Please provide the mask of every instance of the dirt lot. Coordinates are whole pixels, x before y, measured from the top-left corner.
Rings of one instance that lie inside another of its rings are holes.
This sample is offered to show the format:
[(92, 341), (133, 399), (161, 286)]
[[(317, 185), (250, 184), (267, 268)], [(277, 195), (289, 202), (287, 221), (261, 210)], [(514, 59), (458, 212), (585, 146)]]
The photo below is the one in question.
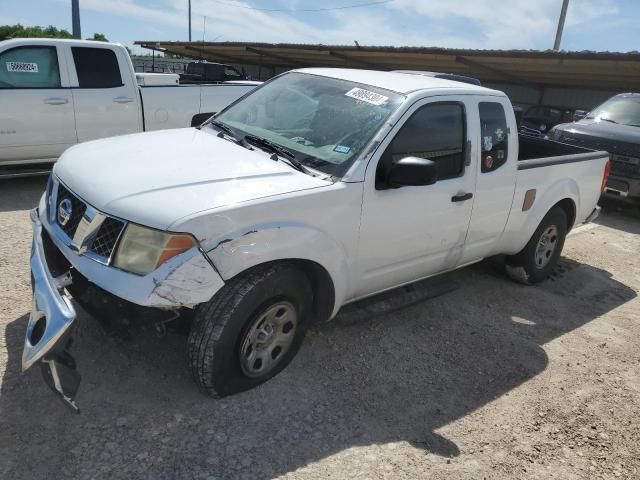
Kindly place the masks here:
[(185, 359), (186, 333), (172, 332), (163, 339), (147, 333), (127, 342), (107, 336), (87, 314), (80, 314), (81, 334), (73, 348), (84, 379), (78, 399), (83, 413), (74, 416), (46, 387), (36, 369), (20, 374), (23, 337), (31, 299), (28, 264), (31, 233), (28, 216), (45, 184), (43, 178), (0, 182), (0, 452), (0, 479), (82, 478), (163, 479), (364, 478), (509, 479), (640, 478), (640, 217), (629, 210), (610, 205), (595, 228), (582, 229), (569, 237), (561, 264), (553, 278), (538, 287), (525, 287), (507, 281), (496, 262), (486, 262), (453, 274), (461, 288), (442, 297), (356, 325), (323, 325), (312, 329), (294, 363), (274, 380), (253, 391), (219, 401), (206, 398), (192, 383)]

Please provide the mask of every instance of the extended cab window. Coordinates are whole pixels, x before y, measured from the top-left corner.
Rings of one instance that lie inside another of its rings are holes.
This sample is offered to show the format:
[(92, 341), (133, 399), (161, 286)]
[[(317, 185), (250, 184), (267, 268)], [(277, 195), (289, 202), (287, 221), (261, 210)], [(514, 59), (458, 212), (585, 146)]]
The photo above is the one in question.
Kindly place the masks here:
[(37, 88), (61, 88), (56, 48), (51, 46), (26, 46), (11, 49), (0, 53), (0, 88), (16, 89)]
[(112, 50), (100, 48), (80, 47), (72, 47), (72, 51), (80, 88), (104, 88), (119, 87), (123, 85), (119, 67), (115, 53)]
[(405, 123), (387, 148), (382, 157), (377, 172), (377, 184), (380, 185), (392, 164), (405, 157), (418, 157), (432, 160), (438, 164), (438, 180), (460, 176), (463, 172), (465, 145), (465, 115), (463, 106), (459, 103), (443, 102), (429, 103), (417, 110)]
[(481, 171), (485, 173), (494, 171), (504, 165), (507, 159), (508, 151), (508, 131), (505, 113), (502, 104), (495, 102), (479, 102), (479, 109), (481, 128)]

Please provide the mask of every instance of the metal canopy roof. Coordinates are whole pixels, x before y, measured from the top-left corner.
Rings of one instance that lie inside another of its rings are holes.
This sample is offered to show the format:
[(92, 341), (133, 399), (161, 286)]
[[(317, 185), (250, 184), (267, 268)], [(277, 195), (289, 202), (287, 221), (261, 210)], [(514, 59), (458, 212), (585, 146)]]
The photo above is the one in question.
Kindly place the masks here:
[(625, 91), (640, 91), (640, 53), (539, 51), (529, 50), (488, 50), (452, 49), (429, 47), (389, 47), (282, 44), (232, 42), (184, 42), (136, 41), (142, 47), (213, 61), (268, 67), (298, 68), (303, 67), (342, 67), (387, 70), (403, 69), (436, 71), (474, 76), (485, 82), (496, 82), (517, 84), (535, 87), (573, 87)]

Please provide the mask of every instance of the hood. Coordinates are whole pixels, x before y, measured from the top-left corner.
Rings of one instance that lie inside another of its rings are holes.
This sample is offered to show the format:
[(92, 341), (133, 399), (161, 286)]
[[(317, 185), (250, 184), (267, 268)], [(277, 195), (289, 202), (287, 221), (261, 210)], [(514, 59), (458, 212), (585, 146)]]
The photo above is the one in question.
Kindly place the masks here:
[(640, 149), (640, 127), (635, 127), (603, 121), (597, 121), (594, 119), (583, 119), (577, 122), (567, 124), (563, 124), (556, 127), (556, 131), (561, 131), (558, 140), (568, 143), (576, 144), (590, 148), (606, 150), (611, 153), (617, 153), (637, 156)]
[(259, 149), (249, 150), (215, 135), (213, 130), (185, 129), (158, 131), (110, 138), (80, 144), (67, 150), (55, 165), (54, 172), (70, 190), (94, 207), (108, 214), (155, 228), (166, 229), (178, 219), (202, 211), (271, 196), (330, 185), (331, 182), (296, 171), (284, 162), (271, 160), (268, 154)]

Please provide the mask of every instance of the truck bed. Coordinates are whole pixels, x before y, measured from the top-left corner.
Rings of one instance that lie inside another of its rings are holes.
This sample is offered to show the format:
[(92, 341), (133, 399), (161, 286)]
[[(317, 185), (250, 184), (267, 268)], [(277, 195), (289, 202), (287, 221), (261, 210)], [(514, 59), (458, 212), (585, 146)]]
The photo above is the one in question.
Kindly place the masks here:
[(213, 114), (217, 112), (248, 92), (255, 88), (255, 82), (223, 83), (212, 85), (197, 84), (165, 86), (148, 86), (140, 87), (145, 119), (145, 130), (150, 131), (171, 128), (176, 128), (192, 126), (194, 117), (199, 119), (197, 124), (201, 123)]
[(531, 160), (536, 159), (556, 157), (570, 155), (586, 154), (596, 152), (595, 150), (562, 143), (540, 137), (535, 137), (527, 135), (519, 134), (519, 152), (518, 161)]
[[(569, 228), (585, 221), (592, 212), (600, 196), (605, 166), (609, 159), (609, 153), (565, 144), (559, 142), (519, 134), (520, 144), (517, 169), (516, 187), (510, 215), (501, 246), (498, 250), (508, 254), (514, 254), (522, 249), (553, 203), (553, 199), (565, 197), (571, 204), (568, 209), (573, 213), (568, 216)], [(526, 195), (534, 200), (525, 201)]]

